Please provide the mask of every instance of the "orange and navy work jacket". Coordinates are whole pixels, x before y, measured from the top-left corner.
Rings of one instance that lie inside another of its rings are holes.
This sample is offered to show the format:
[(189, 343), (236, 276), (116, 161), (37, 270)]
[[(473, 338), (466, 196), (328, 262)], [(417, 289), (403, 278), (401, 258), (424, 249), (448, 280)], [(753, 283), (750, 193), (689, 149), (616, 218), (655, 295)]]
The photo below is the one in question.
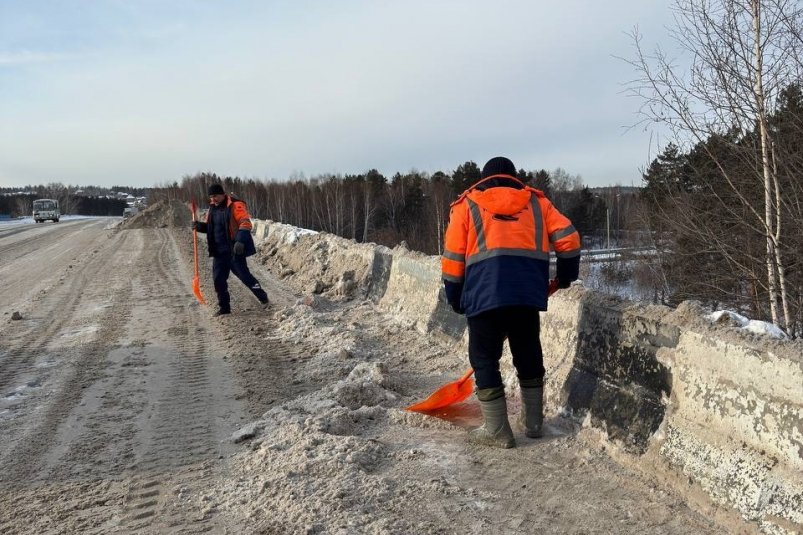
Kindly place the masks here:
[(541, 191), (530, 187), (510, 175), (494, 175), (479, 182), (466, 191), (451, 205), (450, 218), (445, 237), (445, 246), (441, 264), (447, 299), (450, 303), (470, 317), (492, 309), (508, 306), (527, 306), (542, 310), (547, 310), (550, 250), (554, 251), (557, 258), (557, 279), (564, 287), (578, 278), (580, 253), (580, 237), (569, 219), (559, 212)]
[[(206, 232), (209, 252), (209, 256), (218, 256), (222, 254), (231, 254), (233, 242), (238, 241), (244, 243), (245, 247), (244, 256), (250, 256), (257, 252), (251, 235), (252, 223), (247, 208), (246, 203), (229, 193), (225, 200), (225, 207), (218, 207), (210, 202), (210, 206), (206, 216), (206, 220), (199, 227), (199, 232)], [(224, 232), (221, 226), (226, 227)]]

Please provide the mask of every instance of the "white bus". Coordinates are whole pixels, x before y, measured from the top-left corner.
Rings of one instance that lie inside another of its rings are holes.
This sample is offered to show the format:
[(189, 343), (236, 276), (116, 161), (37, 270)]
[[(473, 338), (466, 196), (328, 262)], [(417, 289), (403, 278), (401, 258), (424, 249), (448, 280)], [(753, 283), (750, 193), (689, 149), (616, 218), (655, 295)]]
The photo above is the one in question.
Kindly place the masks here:
[(33, 218), (37, 224), (46, 220), (51, 220), (55, 222), (59, 222), (60, 215), (58, 201), (51, 199), (38, 199), (33, 201)]

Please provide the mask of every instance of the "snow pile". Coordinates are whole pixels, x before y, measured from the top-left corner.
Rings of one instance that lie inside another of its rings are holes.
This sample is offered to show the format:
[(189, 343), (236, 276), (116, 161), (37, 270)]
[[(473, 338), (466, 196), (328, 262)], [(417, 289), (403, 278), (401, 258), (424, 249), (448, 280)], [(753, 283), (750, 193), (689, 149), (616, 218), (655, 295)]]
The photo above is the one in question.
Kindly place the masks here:
[(285, 229), (283, 241), (286, 245), (295, 245), (298, 241), (300, 237), (310, 235), (315, 235), (319, 233), (317, 231), (295, 227), (292, 227), (288, 225), (282, 225)]
[(779, 328), (771, 323), (755, 320), (751, 320), (735, 312), (726, 310), (717, 311), (706, 316), (712, 323), (730, 325), (758, 335), (764, 335), (779, 339), (787, 339), (787, 335)]
[(379, 422), (387, 422), (388, 412), (398, 412), (386, 407), (395, 403), (399, 396), (388, 388), (385, 365), (377, 362), (359, 362), (347, 377), (310, 394), (289, 401), (266, 412), (262, 419), (237, 433), (233, 438), (237, 443), (252, 437), (251, 451), (238, 455), (235, 461), (235, 471), (239, 476), (217, 492), (201, 498), (219, 500), (216, 506), (222, 509), (235, 510), (251, 519), (256, 529), (280, 533), (418, 533), (435, 531), (434, 514), (408, 514), (411, 509), (426, 509), (435, 496), (459, 492), (438, 479), (416, 481), (393, 473), (403, 453), (369, 435), (381, 431)]
[(190, 229), (191, 215), (189, 206), (177, 200), (171, 200), (169, 201), (159, 201), (155, 203), (126, 220), (121, 224), (121, 228), (126, 229), (159, 228), (176, 227)]
[[(387, 416), (384, 407), (396, 401), (399, 397), (385, 387), (385, 367), (383, 363), (361, 362), (354, 367), (345, 379), (333, 383), (315, 392), (289, 401), (266, 412), (261, 419), (239, 431), (232, 437), (235, 442), (243, 441), (244, 435), (254, 435), (264, 431), (263, 440), (271, 436), (272, 431), (287, 424), (298, 425), (309, 431), (343, 435), (352, 434), (359, 431), (366, 420), (373, 420)], [(323, 357), (331, 361), (331, 356)]]
[(333, 396), (340, 404), (351, 409), (356, 410), (364, 406), (386, 405), (397, 400), (398, 396), (385, 389), (384, 365), (376, 363), (360, 363), (350, 373), (346, 380), (337, 382), (333, 387)]
[[(304, 301), (299, 301), (292, 306), (283, 308), (276, 313), (276, 317), (279, 321), (269, 334), (273, 338), (288, 341), (298, 344), (311, 340), (326, 340), (325, 348), (327, 354), (320, 358), (321, 364), (336, 362), (332, 354), (336, 354), (341, 350), (351, 351), (355, 344), (355, 334), (353, 328), (344, 328), (343, 319), (335, 315), (332, 319), (321, 320), (324, 315), (314, 309), (325, 306), (310, 297), (307, 305)], [(349, 324), (345, 327), (354, 327)]]
[[(260, 228), (255, 234), (258, 250), (255, 261), (267, 267), (278, 277), (292, 283), (306, 293), (317, 295), (323, 294), (331, 298), (346, 299), (365, 297), (370, 284), (376, 248), (375, 244), (361, 244), (336, 236), (293, 227), (286, 225), (268, 222), (269, 233)], [(261, 227), (265, 224), (258, 221), (257, 225)]]

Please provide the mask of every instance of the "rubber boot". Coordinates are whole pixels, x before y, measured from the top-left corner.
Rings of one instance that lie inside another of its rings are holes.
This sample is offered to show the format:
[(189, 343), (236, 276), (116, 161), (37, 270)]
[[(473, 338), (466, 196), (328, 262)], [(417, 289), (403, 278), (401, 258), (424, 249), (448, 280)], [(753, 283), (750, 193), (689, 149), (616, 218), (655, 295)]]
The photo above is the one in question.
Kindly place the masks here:
[(543, 436), (543, 379), (521, 380), (521, 388), (522, 410), (520, 416), (520, 423), (524, 429), (526, 436), (532, 438), (539, 438)]
[(469, 432), (469, 442), (501, 448), (511, 448), (515, 446), (515, 440), (508, 420), (506, 400), (503, 387), (478, 390), (477, 395), (485, 423), (480, 427)]

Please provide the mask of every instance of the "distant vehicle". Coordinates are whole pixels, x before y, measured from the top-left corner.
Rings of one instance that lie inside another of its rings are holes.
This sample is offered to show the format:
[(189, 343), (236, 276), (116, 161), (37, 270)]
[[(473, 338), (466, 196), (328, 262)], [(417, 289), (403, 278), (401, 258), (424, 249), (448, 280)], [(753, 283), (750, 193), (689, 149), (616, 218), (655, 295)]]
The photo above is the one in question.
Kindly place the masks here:
[(33, 201), (33, 218), (37, 224), (46, 220), (51, 220), (57, 223), (60, 217), (58, 200), (48, 199), (38, 199)]
[(123, 215), (123, 219), (128, 218), (138, 213), (138, 208), (134, 206), (127, 206), (124, 210)]

